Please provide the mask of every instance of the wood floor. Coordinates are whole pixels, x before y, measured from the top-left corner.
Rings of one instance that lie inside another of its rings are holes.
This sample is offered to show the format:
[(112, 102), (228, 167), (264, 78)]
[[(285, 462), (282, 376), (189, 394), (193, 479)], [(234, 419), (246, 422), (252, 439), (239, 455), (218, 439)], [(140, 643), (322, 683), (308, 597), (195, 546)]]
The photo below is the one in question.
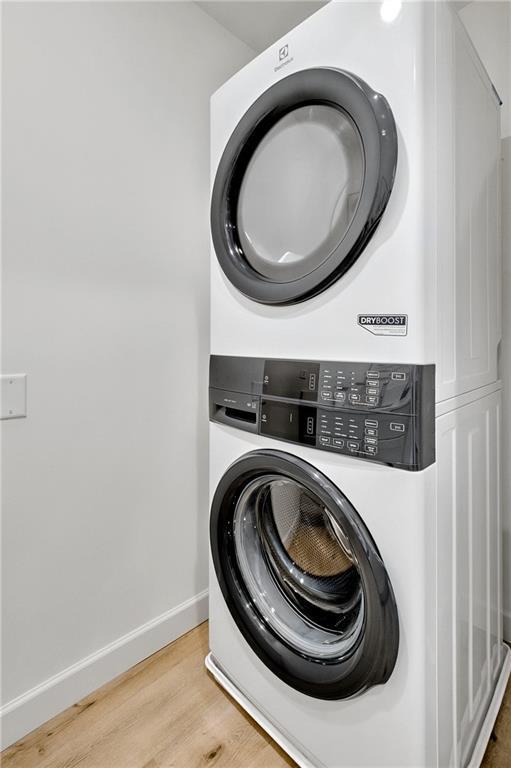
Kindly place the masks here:
[[(204, 765), (219, 768), (284, 768), (295, 765), (243, 711), (222, 691), (204, 669), (204, 660), (207, 650), (207, 622), (73, 706), (2, 753), (2, 768), (153, 768), (199, 768)], [(496, 739), (489, 744), (483, 768), (511, 768), (511, 689), (510, 685), (495, 730)]]

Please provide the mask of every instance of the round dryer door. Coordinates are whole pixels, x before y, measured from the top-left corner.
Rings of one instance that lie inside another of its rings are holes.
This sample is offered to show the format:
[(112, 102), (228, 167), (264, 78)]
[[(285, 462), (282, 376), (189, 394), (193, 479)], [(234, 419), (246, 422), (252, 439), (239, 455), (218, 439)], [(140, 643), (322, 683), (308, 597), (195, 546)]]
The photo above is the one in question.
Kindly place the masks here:
[(386, 682), (395, 666), (399, 635), (397, 609), (391, 584), (376, 545), (358, 513), (341, 491), (313, 466), (287, 453), (269, 450), (250, 452), (232, 464), (220, 481), (212, 503), (210, 534), (214, 566), (225, 601), (241, 633), (258, 656), (278, 677), (297, 690), (320, 699), (341, 699), (355, 695), (374, 685)]
[(397, 159), (397, 133), (391, 110), (384, 97), (374, 91), (364, 82), (350, 73), (331, 69), (312, 69), (295, 73), (278, 82), (263, 94), (246, 113), (231, 136), (219, 164), (212, 193), (211, 224), (214, 246), (221, 267), (234, 286), (251, 299), (267, 304), (289, 304), (304, 300), (322, 291), (340, 277), (356, 260), (371, 237), (383, 213), (392, 189)]

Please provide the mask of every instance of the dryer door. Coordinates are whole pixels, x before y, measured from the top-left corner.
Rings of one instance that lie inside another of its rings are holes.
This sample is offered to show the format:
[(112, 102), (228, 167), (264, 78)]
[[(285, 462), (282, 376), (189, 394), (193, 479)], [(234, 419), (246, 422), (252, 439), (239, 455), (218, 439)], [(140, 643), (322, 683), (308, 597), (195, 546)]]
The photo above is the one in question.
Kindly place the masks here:
[(356, 260), (371, 237), (383, 213), (392, 189), (397, 159), (397, 134), (392, 112), (384, 97), (374, 91), (362, 80), (347, 72), (325, 68), (300, 71), (282, 79), (263, 94), (246, 113), (232, 134), (219, 163), (212, 194), (211, 225), (214, 246), (220, 265), (228, 278), (243, 294), (261, 303), (276, 304), (296, 303), (319, 293), (340, 277)]
[(241, 633), (258, 656), (278, 677), (297, 690), (320, 699), (340, 699), (349, 697), (388, 680), (396, 662), (399, 634), (397, 609), (391, 584), (377, 547), (362, 520), (350, 502), (330, 480), (308, 463), (285, 452), (262, 450), (248, 453), (232, 464), (219, 483), (212, 503), (210, 535), (214, 567), (226, 603)]

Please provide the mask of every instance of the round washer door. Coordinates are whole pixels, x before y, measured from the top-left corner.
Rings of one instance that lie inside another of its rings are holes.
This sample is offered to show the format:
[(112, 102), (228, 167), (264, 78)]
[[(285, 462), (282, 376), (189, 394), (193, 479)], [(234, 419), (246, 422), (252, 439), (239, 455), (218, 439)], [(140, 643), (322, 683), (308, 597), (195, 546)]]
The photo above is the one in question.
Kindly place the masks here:
[(376, 228), (391, 193), (397, 160), (397, 132), (391, 109), (383, 96), (375, 92), (360, 78), (340, 70), (320, 68), (297, 72), (279, 81), (264, 93), (245, 114), (229, 140), (219, 163), (212, 193), (211, 224), (213, 242), (221, 268), (235, 287), (251, 299), (268, 304), (290, 304), (305, 300), (323, 291), (349, 269), (362, 252)]
[(225, 601), (241, 633), (260, 659), (282, 680), (297, 690), (320, 699), (341, 699), (353, 696), (374, 685), (386, 682), (392, 673), (397, 656), (399, 640), (398, 615), (391, 583), (377, 548), (363, 521), (346, 496), (325, 476), (310, 464), (288, 453), (270, 450), (261, 450), (246, 454), (229, 467), (219, 483), (212, 502), (210, 536), (214, 567)]

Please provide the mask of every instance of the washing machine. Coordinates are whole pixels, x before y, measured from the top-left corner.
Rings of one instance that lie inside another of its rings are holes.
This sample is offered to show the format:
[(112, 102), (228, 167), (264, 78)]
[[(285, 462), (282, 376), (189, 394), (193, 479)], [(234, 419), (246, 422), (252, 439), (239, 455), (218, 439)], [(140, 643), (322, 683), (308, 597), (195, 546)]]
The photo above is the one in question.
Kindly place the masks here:
[[(479, 766), (504, 692), (511, 664), (502, 641), (499, 470), (500, 386), (498, 382), (435, 405), (433, 365), (212, 356), (210, 368), (210, 546), (210, 652), (205, 663), (216, 679), (302, 768), (411, 767)], [(325, 403), (321, 394), (327, 388), (361, 397)], [(379, 405), (360, 405), (368, 385), (378, 391)]]
[(331, 2), (236, 73), (211, 98), (211, 349), (213, 354), (315, 359), (373, 360), (436, 365), (436, 398), (440, 401), (497, 381), (497, 347), (500, 339), (499, 268), (499, 181), (500, 133), (499, 98), (450, 2)]

